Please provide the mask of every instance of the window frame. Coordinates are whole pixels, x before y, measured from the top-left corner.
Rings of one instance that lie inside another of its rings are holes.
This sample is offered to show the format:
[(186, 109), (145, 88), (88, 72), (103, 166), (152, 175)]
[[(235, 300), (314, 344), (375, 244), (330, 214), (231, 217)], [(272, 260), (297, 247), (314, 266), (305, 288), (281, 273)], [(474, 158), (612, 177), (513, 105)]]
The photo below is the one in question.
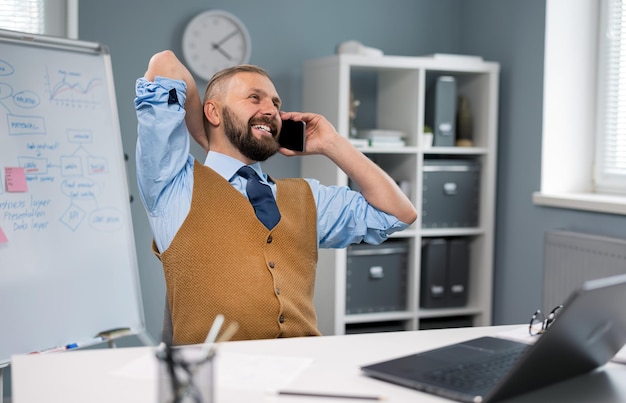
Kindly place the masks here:
[[(611, 174), (604, 169), (606, 159), (607, 143), (612, 144), (618, 139), (613, 137), (613, 133), (607, 132), (606, 126), (608, 121), (614, 118), (609, 115), (611, 106), (608, 101), (610, 90), (614, 83), (609, 73), (610, 63), (609, 59), (613, 45), (612, 41), (608, 38), (609, 34), (611, 15), (613, 8), (611, 3), (615, 1), (623, 2), (623, 0), (600, 0), (598, 43), (598, 93), (596, 127), (596, 140), (594, 182), (594, 191), (598, 193), (612, 193), (626, 195), (626, 174)], [(626, 60), (626, 55), (621, 54), (619, 60)], [(620, 28), (626, 31), (626, 25)], [(624, 10), (624, 4), (619, 6)], [(626, 78), (622, 76), (621, 80)]]
[(537, 205), (626, 215), (626, 196), (594, 191), (593, 175), (595, 152), (597, 82), (598, 28), (600, 8), (598, 0), (546, 0), (544, 75), (544, 105), (543, 109), (541, 190), (532, 194), (533, 203)]

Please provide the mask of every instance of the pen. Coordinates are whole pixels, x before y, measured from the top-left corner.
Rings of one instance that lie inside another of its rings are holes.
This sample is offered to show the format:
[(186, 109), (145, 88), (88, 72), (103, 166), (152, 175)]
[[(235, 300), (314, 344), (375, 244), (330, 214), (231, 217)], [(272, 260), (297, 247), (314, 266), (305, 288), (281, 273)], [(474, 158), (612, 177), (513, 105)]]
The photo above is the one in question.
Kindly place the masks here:
[(286, 395), (297, 396), (310, 397), (331, 398), (335, 398), (354, 399), (375, 401), (384, 400), (384, 398), (379, 396), (367, 395), (336, 394), (332, 393), (303, 392), (295, 391), (281, 390), (283, 391), (277, 391), (278, 395)]
[(204, 359), (208, 358), (211, 352), (216, 338), (223, 324), (224, 320), (224, 315), (218, 314), (215, 318), (213, 323), (208, 333), (202, 348), (202, 354)]
[(79, 348), (96, 344), (106, 341), (106, 337), (99, 336), (98, 337), (80, 342), (71, 343), (66, 345), (64, 349), (70, 350)]

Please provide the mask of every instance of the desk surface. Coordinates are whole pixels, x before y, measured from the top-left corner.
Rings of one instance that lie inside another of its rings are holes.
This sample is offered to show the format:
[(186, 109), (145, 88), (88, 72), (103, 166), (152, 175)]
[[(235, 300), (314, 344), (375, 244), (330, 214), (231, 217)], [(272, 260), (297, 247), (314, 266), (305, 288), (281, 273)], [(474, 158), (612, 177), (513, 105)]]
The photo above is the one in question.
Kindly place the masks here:
[[(278, 379), (270, 377), (284, 370), (291, 370), (294, 376), (285, 387), (290, 390), (331, 393), (381, 396), (388, 402), (443, 402), (447, 400), (364, 376), (359, 369), (362, 365), (429, 349), (471, 338), (508, 331), (518, 326), (504, 326), (418, 331), (233, 342), (224, 343), (219, 347), (217, 371), (229, 372), (228, 365), (248, 361), (247, 369), (254, 368), (250, 373), (239, 373), (230, 379), (218, 378), (216, 403), (235, 402), (268, 402), (283, 403), (346, 402), (359, 400), (300, 397), (277, 395), (268, 390)], [(37, 355), (23, 355), (12, 357), (12, 375), (13, 403), (30, 403), (48, 401), (71, 403), (106, 402), (156, 403), (156, 361), (151, 347), (110, 349), (87, 350)], [(609, 363), (599, 371), (534, 392), (512, 400), (516, 402), (626, 402), (626, 365)]]

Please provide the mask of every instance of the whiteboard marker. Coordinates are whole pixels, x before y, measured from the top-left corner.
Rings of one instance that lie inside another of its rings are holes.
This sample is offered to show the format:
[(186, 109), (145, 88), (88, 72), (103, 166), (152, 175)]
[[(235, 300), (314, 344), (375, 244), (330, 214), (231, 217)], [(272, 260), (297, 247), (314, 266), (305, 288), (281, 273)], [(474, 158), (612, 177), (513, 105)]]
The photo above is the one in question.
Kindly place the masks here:
[(82, 342), (77, 342), (68, 344), (64, 347), (68, 350), (76, 349), (79, 348), (92, 345), (98, 344), (98, 343), (106, 341), (107, 340), (103, 337), (99, 336)]

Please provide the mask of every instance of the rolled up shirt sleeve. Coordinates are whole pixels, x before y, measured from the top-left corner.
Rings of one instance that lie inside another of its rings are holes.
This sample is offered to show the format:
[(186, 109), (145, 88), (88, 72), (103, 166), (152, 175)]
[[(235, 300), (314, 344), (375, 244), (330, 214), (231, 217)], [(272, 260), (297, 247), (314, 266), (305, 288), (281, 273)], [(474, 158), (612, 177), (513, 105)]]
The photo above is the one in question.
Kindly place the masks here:
[(318, 239), (320, 248), (343, 248), (350, 244), (363, 242), (371, 244), (379, 244), (385, 241), (390, 234), (407, 228), (408, 224), (402, 222), (394, 216), (379, 210), (367, 202), (361, 193), (354, 191), (347, 187), (321, 185), (316, 179), (307, 179), (316, 200), (318, 220)]
[[(143, 201), (148, 212), (153, 213), (158, 204), (158, 200), (164, 189), (179, 172), (184, 169), (184, 165), (189, 163), (188, 159), (190, 143), (189, 133), (185, 123), (185, 111), (184, 107), (186, 86), (184, 82), (160, 77), (156, 77), (154, 83), (140, 77), (136, 82), (136, 90), (135, 105), (138, 122), (138, 137), (136, 150), (137, 172), (138, 184)], [(177, 102), (171, 102), (170, 90), (176, 90)]]

